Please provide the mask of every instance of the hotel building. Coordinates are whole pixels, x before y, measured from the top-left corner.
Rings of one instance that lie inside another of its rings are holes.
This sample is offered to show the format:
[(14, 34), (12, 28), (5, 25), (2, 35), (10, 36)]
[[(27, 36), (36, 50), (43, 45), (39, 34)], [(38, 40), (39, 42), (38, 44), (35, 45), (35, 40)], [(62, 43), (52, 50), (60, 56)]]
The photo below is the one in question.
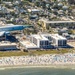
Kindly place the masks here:
[[(67, 45), (67, 39), (57, 34), (33, 34), (29, 36), (29, 40), (28, 41), (24, 40), (26, 41), (20, 41), (21, 46), (22, 46), (26, 49), (39, 49), (37, 48), (42, 49), (47, 49), (58, 48), (56, 47), (60, 48), (68, 46)], [(34, 45), (33, 46), (33, 44), (34, 44)]]

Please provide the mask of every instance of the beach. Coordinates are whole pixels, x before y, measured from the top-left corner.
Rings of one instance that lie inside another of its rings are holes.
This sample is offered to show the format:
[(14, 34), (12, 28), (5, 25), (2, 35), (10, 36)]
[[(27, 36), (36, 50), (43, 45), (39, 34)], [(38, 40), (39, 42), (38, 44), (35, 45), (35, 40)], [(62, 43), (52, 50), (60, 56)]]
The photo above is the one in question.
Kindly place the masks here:
[(69, 67), (74, 68), (75, 68), (75, 54), (69, 53), (65, 53), (67, 54), (49, 54), (43, 55), (29, 56), (30, 55), (24, 56), (18, 56), (4, 57), (0, 57), (0, 67), (10, 68), (14, 68), (23, 67), (21, 68), (26, 67), (48, 67), (61, 68), (71, 68)]

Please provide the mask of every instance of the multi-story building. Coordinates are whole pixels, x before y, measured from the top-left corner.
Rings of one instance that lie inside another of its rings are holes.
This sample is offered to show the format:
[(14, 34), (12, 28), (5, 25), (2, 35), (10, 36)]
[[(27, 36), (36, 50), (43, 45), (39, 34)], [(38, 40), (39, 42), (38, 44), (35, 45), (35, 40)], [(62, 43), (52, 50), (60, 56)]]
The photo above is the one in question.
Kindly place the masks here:
[(75, 21), (50, 21), (46, 19), (40, 19), (39, 21), (41, 24), (43, 28), (44, 26), (44, 29), (49, 29), (49, 27), (55, 28), (56, 27), (64, 27), (71, 28), (75, 28)]
[(53, 34), (51, 35), (52, 43), (55, 45), (53, 46), (60, 47), (66, 47), (67, 45), (67, 39), (57, 34)]
[(29, 39), (27, 43), (27, 41), (23, 42), (25, 41), (20, 41), (21, 45), (24, 46), (25, 49), (35, 49), (40, 48), (41, 49), (45, 49), (58, 48), (56, 47), (60, 48), (68, 46), (67, 45), (67, 39), (57, 34), (33, 34), (29, 36)]
[(50, 44), (48, 39), (40, 34), (36, 35), (32, 35), (31, 34), (30, 41), (35, 44), (40, 48), (50, 48)]

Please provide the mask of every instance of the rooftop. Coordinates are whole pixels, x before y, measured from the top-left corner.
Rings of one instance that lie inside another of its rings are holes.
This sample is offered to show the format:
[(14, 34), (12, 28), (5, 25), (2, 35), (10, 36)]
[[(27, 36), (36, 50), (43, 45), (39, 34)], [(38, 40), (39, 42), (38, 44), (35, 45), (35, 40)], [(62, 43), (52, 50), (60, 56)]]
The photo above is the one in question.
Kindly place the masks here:
[(37, 48), (38, 48), (35, 44), (30, 42), (26, 40), (22, 40), (24, 41), (20, 41), (20, 42), (24, 47), (29, 48), (34, 48), (32, 47)]
[(51, 34), (47, 33), (45, 34), (41, 34), (37, 35), (39, 34), (34, 35), (30, 35), (32, 36), (39, 40), (49, 40), (45, 37), (52, 37), (58, 40), (62, 40), (60, 39), (65, 40), (66, 40), (66, 38), (62, 36), (61, 36), (58, 34)]
[(66, 38), (57, 34), (50, 34), (46, 33), (48, 34), (42, 34), (43, 37), (52, 37), (59, 40), (61, 39), (66, 40)]
[(55, 38), (55, 39), (60, 40), (63, 39), (61, 40), (66, 40), (66, 38), (61, 36), (57, 34), (51, 34), (51, 37)]
[(30, 36), (34, 37), (39, 40), (49, 40), (46, 38), (41, 34), (36, 34), (38, 35), (35, 34)]
[(2, 41), (1, 43), (0, 41), (0, 46), (16, 46), (17, 44), (16, 43), (12, 43), (8, 41)]
[(44, 21), (46, 23), (75, 23), (75, 21), (50, 21), (47, 19), (41, 19), (38, 21)]
[(19, 26), (21, 25), (15, 25), (11, 24), (7, 24), (5, 25), (0, 25), (0, 28), (12, 27), (15, 26), (13, 27)]
[(3, 32), (0, 32), (0, 36), (3, 36), (5, 33), (5, 31), (1, 31)]

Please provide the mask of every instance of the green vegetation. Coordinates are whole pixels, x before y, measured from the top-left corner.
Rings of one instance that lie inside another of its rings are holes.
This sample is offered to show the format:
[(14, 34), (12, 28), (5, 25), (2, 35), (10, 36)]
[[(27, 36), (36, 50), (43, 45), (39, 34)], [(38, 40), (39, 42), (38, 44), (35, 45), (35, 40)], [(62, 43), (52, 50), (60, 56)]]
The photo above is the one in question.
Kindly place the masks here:
[(65, 49), (57, 50), (53, 49), (55, 50), (45, 50), (39, 51), (41, 50), (36, 51), (32, 50), (34, 51), (25, 52), (19, 51), (1, 51), (0, 53), (0, 57), (13, 56), (17, 56), (30, 55), (36, 55), (49, 54), (62, 54), (70, 52), (69, 51), (69, 49)]
[(27, 52), (15, 51), (8, 51), (10, 52), (6, 51), (2, 52), (1, 50), (0, 55), (0, 57), (13, 56), (17, 56), (28, 55), (28, 53)]
[(71, 30), (69, 31), (71, 34), (75, 34), (75, 30)]
[(23, 0), (23, 1), (25, 4), (30, 2), (27, 0)]
[(61, 54), (68, 53), (68, 49), (61, 49), (60, 51), (53, 49), (55, 50), (48, 50), (36, 51), (32, 51), (30, 52), (34, 55), (38, 55), (47, 54)]

